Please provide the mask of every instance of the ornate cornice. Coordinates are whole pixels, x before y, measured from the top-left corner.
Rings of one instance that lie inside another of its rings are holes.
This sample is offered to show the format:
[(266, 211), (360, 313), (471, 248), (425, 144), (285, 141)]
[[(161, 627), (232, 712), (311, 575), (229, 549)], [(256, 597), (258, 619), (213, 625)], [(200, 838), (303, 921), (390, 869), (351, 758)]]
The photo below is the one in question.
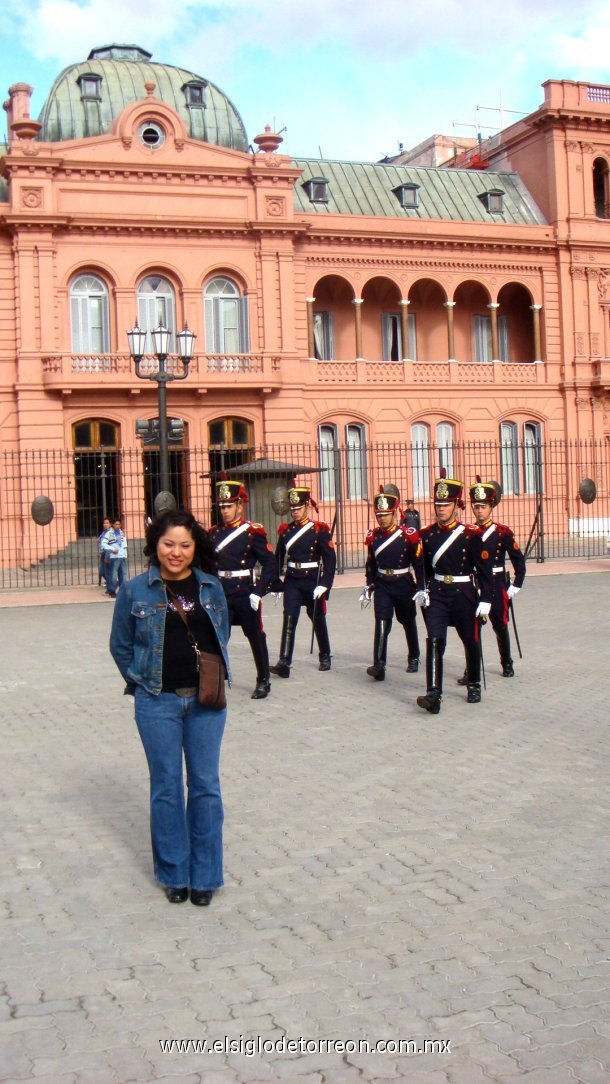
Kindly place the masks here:
[(366, 267), (392, 267), (407, 271), (420, 270), (456, 271), (456, 269), (482, 273), (520, 272), (530, 274), (543, 273), (543, 267), (528, 264), (506, 263), (481, 263), (466, 259), (458, 260), (426, 259), (415, 256), (410, 259), (406, 257), (378, 257), (335, 256), (331, 258), (323, 256), (306, 256), (306, 263), (312, 265), (322, 264), (326, 266), (338, 265), (355, 269)]

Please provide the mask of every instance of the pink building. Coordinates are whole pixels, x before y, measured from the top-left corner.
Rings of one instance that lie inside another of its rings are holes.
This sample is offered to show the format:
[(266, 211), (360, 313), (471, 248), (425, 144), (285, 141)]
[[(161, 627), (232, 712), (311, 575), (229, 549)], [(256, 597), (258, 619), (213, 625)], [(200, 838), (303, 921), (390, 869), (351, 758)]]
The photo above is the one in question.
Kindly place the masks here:
[[(536, 448), (556, 443), (609, 441), (608, 392), (610, 381), (610, 87), (549, 80), (538, 111), (452, 163), (455, 168), (292, 158), (268, 130), (250, 144), (237, 110), (218, 88), (194, 73), (153, 62), (142, 48), (116, 45), (99, 49), (58, 75), (38, 122), (29, 118), (29, 85), (11, 86), (6, 104), (9, 144), (0, 164), (0, 512), (17, 537), (25, 532), (32, 497), (51, 488), (48, 478), (34, 472), (35, 457), (55, 465), (56, 545), (97, 533), (103, 510), (121, 511), (135, 536), (155, 492), (156, 451), (136, 434), (136, 421), (157, 415), (156, 386), (136, 378), (125, 335), (136, 321), (150, 332), (162, 320), (174, 336), (186, 325), (198, 335), (188, 378), (169, 386), (169, 414), (184, 421), (184, 435), (172, 444), (183, 486), (178, 495), (203, 515), (209, 514), (210, 488), (200, 474), (219, 469), (219, 455), (235, 463), (265, 455), (287, 460), (299, 445), (309, 465), (329, 466), (336, 449), (346, 448), (345, 498), (363, 505), (381, 480), (382, 460), (371, 451), (400, 442), (411, 451), (385, 465), (404, 490), (425, 505), (438, 465), (469, 472), (476, 464), (460, 450), (482, 441), (492, 449), (482, 469), (501, 480), (505, 493), (523, 499), (569, 493), (561, 513), (571, 522), (581, 514), (576, 488), (584, 473), (594, 476), (600, 496), (608, 491), (607, 462), (575, 463), (573, 477), (536, 480)], [(129, 456), (140, 465), (139, 482), (127, 488), (121, 475)], [(320, 478), (320, 497), (330, 505), (338, 497), (329, 472)], [(187, 448), (204, 450), (195, 474), (185, 459)], [(100, 453), (110, 466), (93, 480)]]

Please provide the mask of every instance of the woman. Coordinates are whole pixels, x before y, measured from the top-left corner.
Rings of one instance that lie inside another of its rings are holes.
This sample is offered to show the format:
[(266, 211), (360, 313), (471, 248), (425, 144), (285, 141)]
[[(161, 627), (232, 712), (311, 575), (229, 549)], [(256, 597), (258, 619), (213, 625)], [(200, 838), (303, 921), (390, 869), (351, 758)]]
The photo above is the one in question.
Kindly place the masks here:
[[(168, 902), (181, 903), (189, 899), (197, 906), (209, 906), (214, 890), (223, 885), (222, 842), (223, 810), (219, 778), (220, 749), (227, 711), (202, 708), (197, 699), (197, 661), (183, 618), (171, 598), (177, 597), (199, 649), (222, 657), (230, 680), (227, 646), (229, 627), (225, 595), (215, 573), (215, 554), (206, 531), (189, 512), (168, 512), (147, 526), (144, 554), (150, 558), (148, 571), (128, 581), (117, 595), (110, 641), (110, 651), (127, 685), (126, 692), (135, 694), (135, 718), (149, 766), (152, 847), (155, 878), (164, 886)], [(185, 808), (183, 785), (183, 755), (186, 766), (188, 797)]]

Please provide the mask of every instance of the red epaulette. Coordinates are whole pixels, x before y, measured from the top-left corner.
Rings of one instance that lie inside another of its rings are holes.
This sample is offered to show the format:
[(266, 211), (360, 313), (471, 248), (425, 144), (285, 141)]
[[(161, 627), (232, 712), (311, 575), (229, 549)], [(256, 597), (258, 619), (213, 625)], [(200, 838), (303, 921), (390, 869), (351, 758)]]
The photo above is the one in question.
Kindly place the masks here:
[(330, 533), (330, 529), (329, 525), (322, 521), (314, 521), (314, 527), (315, 533), (319, 533), (320, 530), (324, 529)]
[(279, 537), (293, 524), (290, 522), (284, 522), (279, 525), (278, 530), (278, 537)]
[(399, 526), (404, 538), (412, 542), (419, 542), (419, 535), (417, 530), (413, 527), (408, 527), (403, 524)]
[(466, 533), (473, 534), (482, 534), (482, 528), (475, 524), (466, 524), (465, 529)]
[(266, 531), (264, 525), (260, 523), (250, 521), (250, 532), (262, 535), (266, 535)]
[(375, 531), (375, 529), (369, 529), (365, 539), (365, 545), (368, 547), (371, 543), (374, 537)]

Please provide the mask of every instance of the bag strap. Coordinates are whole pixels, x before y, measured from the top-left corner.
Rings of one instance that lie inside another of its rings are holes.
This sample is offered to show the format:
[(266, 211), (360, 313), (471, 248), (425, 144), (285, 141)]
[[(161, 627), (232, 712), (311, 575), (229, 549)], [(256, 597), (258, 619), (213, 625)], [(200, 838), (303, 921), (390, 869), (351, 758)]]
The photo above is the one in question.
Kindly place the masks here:
[(186, 628), (189, 641), (196, 654), (197, 658), (199, 658), (200, 650), (193, 635), (185, 612), (178, 598), (168, 586), (166, 582), (165, 584), (166, 590), (173, 603), (175, 608), (182, 620)]

